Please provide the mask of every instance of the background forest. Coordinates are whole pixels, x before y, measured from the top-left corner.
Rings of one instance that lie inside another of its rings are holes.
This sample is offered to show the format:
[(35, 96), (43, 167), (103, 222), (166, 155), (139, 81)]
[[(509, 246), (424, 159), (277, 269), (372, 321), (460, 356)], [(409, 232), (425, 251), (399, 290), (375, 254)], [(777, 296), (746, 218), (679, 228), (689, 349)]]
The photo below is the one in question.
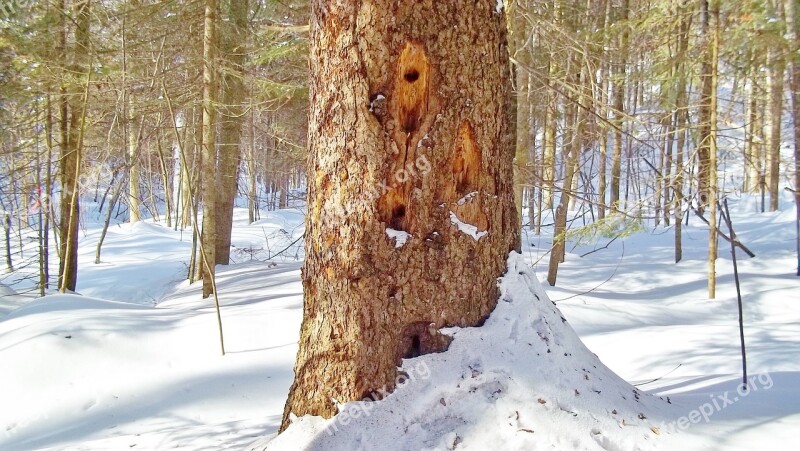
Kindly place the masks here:
[[(232, 205), (247, 206), (251, 222), (265, 209), (285, 208), (291, 199), (303, 199), (307, 103), (307, 3), (276, 1), (5, 1), (0, 26), (0, 199), (5, 235), (5, 284), (22, 284), (43, 294), (48, 288), (75, 289), (77, 232), (86, 216), (110, 223), (153, 218), (171, 227), (190, 229), (202, 212), (202, 246), (214, 262), (228, 263)], [(796, 132), (797, 32), (794, 2), (780, 0), (735, 2), (675, 0), (665, 1), (598, 0), (594, 1), (517, 1), (506, 4), (516, 98), (516, 186), (523, 225), (538, 234), (549, 211), (555, 219), (556, 234), (591, 224), (614, 235), (646, 226), (675, 224), (675, 261), (681, 261), (681, 224), (685, 217), (708, 209), (712, 229), (717, 226), (716, 201), (728, 193), (753, 192), (761, 197), (760, 211), (776, 210), (797, 176), (797, 153), (781, 146), (781, 137)], [(191, 263), (187, 277), (202, 277), (202, 265)], [(50, 271), (49, 259), (59, 260), (59, 271)], [(555, 283), (557, 262), (551, 265), (550, 283)]]

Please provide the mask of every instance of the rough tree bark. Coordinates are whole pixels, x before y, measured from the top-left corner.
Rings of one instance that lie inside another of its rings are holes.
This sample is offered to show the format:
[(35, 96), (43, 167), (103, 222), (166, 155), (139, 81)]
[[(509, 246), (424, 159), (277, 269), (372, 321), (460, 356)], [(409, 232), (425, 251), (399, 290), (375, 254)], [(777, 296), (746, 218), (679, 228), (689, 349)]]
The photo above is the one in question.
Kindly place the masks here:
[[(337, 411), (335, 403), (377, 396), (378, 390), (393, 390), (401, 358), (445, 350), (450, 341), (437, 331), (443, 327), (481, 324), (497, 303), (496, 278), (504, 272), (507, 253), (517, 247), (519, 231), (514, 203), (512, 164), (515, 142), (509, 131), (510, 84), (504, 15), (494, 1), (418, 1), (365, 0), (357, 2), (316, 2), (312, 3), (308, 212), (306, 232), (306, 261), (303, 269), (304, 315), (293, 384), (285, 408), (281, 430), (288, 426), (290, 414), (333, 416)], [(466, 223), (477, 227), (478, 233), (468, 235)], [(388, 236), (409, 234), (406, 241)]]

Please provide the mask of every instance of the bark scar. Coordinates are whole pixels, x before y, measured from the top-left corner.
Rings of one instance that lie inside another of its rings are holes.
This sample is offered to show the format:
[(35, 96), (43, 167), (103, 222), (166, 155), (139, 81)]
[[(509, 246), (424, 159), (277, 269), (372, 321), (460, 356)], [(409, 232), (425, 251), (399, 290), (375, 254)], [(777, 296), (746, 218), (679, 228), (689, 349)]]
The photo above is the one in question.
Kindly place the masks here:
[(407, 41), (398, 59), (390, 99), (390, 109), (391, 120), (395, 125), (392, 133), (392, 137), (398, 151), (389, 157), (387, 184), (391, 188), (379, 200), (378, 209), (382, 221), (393, 229), (412, 232), (409, 222), (410, 193), (414, 183), (407, 170), (407, 165), (416, 159), (416, 143), (420, 138), (426, 122), (429, 118), (431, 74), (431, 66), (424, 48), (415, 42)]

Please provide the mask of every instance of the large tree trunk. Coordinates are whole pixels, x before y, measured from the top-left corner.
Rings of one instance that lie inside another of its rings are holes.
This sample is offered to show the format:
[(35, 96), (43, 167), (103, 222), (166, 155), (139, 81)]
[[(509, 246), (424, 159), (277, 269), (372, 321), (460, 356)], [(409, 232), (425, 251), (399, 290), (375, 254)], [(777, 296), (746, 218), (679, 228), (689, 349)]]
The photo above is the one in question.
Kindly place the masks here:
[(443, 327), (481, 324), (498, 302), (496, 278), (504, 272), (507, 253), (517, 247), (519, 233), (513, 193), (512, 162), (515, 147), (509, 132), (509, 70), (503, 14), (493, 1), (405, 2), (370, 0), (359, 2), (313, 2), (311, 33), (311, 56), (308, 218), (306, 232), (306, 259), (303, 271), (304, 315), (293, 384), (285, 409), (281, 430), (288, 425), (290, 414), (335, 415), (335, 403), (371, 397), (393, 388), (401, 358), (442, 351), (450, 341), (437, 331)]

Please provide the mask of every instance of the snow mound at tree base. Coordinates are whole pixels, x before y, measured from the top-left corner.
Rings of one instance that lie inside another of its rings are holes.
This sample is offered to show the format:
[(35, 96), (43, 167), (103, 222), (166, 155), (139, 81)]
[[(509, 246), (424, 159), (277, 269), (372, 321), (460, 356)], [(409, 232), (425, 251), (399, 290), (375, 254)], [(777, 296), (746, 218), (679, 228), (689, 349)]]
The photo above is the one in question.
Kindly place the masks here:
[(500, 281), (501, 296), (496, 308), (482, 327), (446, 329), (455, 338), (448, 351), (405, 360), (400, 377), (403, 382), (383, 400), (350, 402), (340, 406), (340, 413), (332, 419), (308, 416), (296, 418), (285, 432), (276, 437), (255, 442), (250, 449), (287, 450), (332, 450), (509, 449), (586, 449), (631, 450), (664, 448), (670, 437), (658, 427), (668, 421), (670, 406), (666, 400), (643, 393), (617, 376), (585, 347), (555, 305), (548, 298), (533, 272), (520, 255), (512, 253), (508, 260), (508, 272)]

